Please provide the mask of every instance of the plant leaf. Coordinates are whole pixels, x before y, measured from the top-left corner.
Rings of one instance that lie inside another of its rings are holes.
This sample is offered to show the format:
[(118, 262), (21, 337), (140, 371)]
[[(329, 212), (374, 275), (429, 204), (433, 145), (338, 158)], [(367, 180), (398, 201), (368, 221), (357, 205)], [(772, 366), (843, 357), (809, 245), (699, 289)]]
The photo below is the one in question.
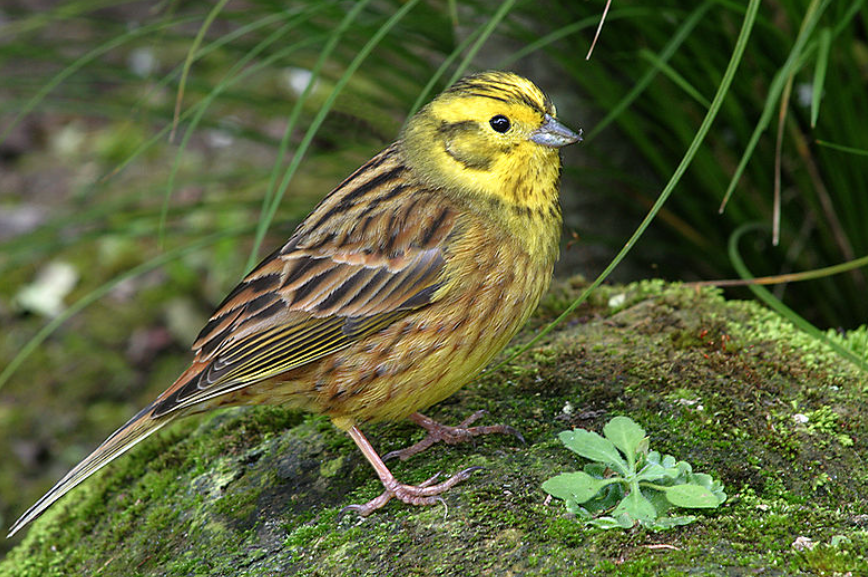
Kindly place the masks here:
[(636, 524), (636, 520), (631, 517), (630, 515), (625, 513), (618, 516), (619, 517), (606, 516), (600, 517), (587, 522), (586, 524), (604, 529), (630, 529)]
[(638, 472), (636, 476), (636, 481), (651, 481), (665, 477), (676, 477), (678, 473), (677, 470), (664, 468), (663, 466), (657, 463), (647, 462)]
[(571, 450), (588, 459), (604, 463), (623, 476), (628, 475), (628, 466), (613, 443), (597, 434), (583, 429), (575, 429), (571, 431), (564, 431), (559, 434), (560, 440)]
[(705, 488), (717, 497), (720, 503), (723, 503), (727, 497), (720, 482), (715, 480), (709, 474), (698, 473), (700, 474), (691, 474), (687, 480), (687, 483), (699, 485)]
[(681, 516), (661, 517), (649, 522), (642, 522), (642, 525), (651, 530), (656, 531), (661, 531), (670, 529), (675, 527), (689, 524), (695, 521), (696, 517), (692, 515), (688, 515), (686, 516)]
[(583, 472), (572, 472), (558, 475), (544, 482), (542, 485), (543, 490), (555, 497), (566, 500), (572, 500), (578, 503), (583, 503), (593, 498), (603, 487), (618, 480), (614, 479), (597, 479)]
[(633, 490), (627, 495), (615, 509), (612, 514), (616, 517), (625, 513), (637, 521), (650, 521), (658, 518), (658, 513), (652, 503), (642, 495), (641, 491), (637, 490)]
[(606, 438), (626, 455), (632, 457), (636, 455), (640, 446), (646, 435), (645, 431), (634, 421), (628, 417), (618, 416), (609, 421), (603, 428), (603, 432)]
[(695, 484), (684, 484), (682, 485), (676, 485), (665, 489), (666, 496), (670, 503), (679, 507), (694, 508), (714, 508), (720, 505), (723, 501), (711, 491), (703, 486)]
[(602, 463), (596, 462), (590, 462), (585, 464), (582, 470), (592, 476), (596, 478), (601, 479), (606, 477), (606, 473), (611, 469)]
[(568, 512), (574, 514), (578, 517), (586, 521), (592, 519), (592, 514), (586, 509), (572, 499), (568, 499), (565, 504)]

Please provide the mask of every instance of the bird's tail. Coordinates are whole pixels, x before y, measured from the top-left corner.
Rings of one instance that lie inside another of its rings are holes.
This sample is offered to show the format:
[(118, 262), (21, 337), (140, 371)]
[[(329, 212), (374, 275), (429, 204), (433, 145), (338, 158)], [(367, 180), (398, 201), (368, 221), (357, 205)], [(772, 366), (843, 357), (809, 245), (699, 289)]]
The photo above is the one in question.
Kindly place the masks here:
[(159, 418), (152, 418), (154, 403), (138, 413), (109, 437), (95, 450), (72, 469), (14, 523), (8, 533), (7, 538), (12, 536), (24, 526), (39, 516), (56, 501), (97, 471), (121, 455), (169, 422), (174, 420), (177, 414), (172, 414)]

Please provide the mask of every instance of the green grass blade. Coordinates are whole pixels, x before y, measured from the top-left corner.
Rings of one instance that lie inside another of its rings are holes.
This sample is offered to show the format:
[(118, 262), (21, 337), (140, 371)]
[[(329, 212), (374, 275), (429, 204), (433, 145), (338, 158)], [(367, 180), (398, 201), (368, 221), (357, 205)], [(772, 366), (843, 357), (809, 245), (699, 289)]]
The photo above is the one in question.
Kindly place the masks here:
[(117, 7), (124, 4), (129, 4), (134, 2), (119, 2), (115, 0), (85, 0), (81, 1), (64, 3), (49, 10), (40, 10), (24, 18), (11, 21), (0, 27), (0, 38), (10, 39), (17, 35), (23, 35), (40, 29), (55, 21), (67, 21), (71, 19), (80, 17), (85, 13), (108, 7)]
[(473, 43), (462, 61), (458, 66), (452, 76), (447, 83), (447, 86), (451, 85), (465, 74), (467, 68), (478, 52), (492, 34), (500, 23), (514, 6), (517, 0), (508, 0), (502, 3), (498, 9), (486, 23), (481, 32), (478, 39)]
[(485, 23), (474, 30), (460, 43), (453, 50), (444, 60), (428, 81), (409, 110), (407, 116), (407, 120), (411, 117), (429, 100), (435, 86), (441, 77), (445, 74), (448, 69), (468, 46), (484, 31)]
[(639, 51), (640, 57), (650, 63), (660, 71), (665, 76), (678, 86), (689, 96), (701, 105), (707, 110), (711, 103), (692, 85), (680, 74), (665, 62), (661, 61), (653, 52), (644, 48)]
[[(783, 303), (764, 287), (759, 285), (747, 285), (758, 299), (782, 316), (790, 321), (798, 328), (807, 334), (830, 347), (843, 358), (852, 363), (861, 370), (865, 370), (863, 359), (828, 336)], [(739, 240), (748, 232), (767, 229), (768, 225), (757, 223), (748, 223), (735, 230), (729, 240), (728, 252), (733, 265), (739, 275), (743, 279), (750, 279), (754, 278), (742, 259), (738, 249)]]
[(831, 31), (828, 27), (821, 30), (819, 37), (819, 43), (816, 67), (812, 85), (811, 116), (811, 127), (815, 129), (818, 118), (828, 64), (831, 41)]
[(824, 0), (813, 10), (809, 10), (799, 34), (785, 62), (774, 77), (766, 99), (762, 114), (725, 192), (719, 211), (723, 211), (735, 189), (759, 141), (760, 137), (768, 127), (777, 109), (777, 104), (789, 80), (795, 72), (801, 59), (805, 56), (804, 51), (805, 46), (819, 19), (829, 4), (831, 0)]
[(868, 150), (838, 144), (822, 140), (817, 140), (816, 143), (820, 146), (826, 147), (831, 149), (856, 155), (864, 156), (868, 156)]
[(209, 12), (192, 42), (187, 52), (182, 71), (177, 94), (174, 115), (173, 128), (170, 136), (170, 140), (174, 139), (174, 134), (177, 127), (179, 113), (184, 94), (188, 76), (194, 60), (208, 30), (229, 0), (219, 0), (215, 6)]

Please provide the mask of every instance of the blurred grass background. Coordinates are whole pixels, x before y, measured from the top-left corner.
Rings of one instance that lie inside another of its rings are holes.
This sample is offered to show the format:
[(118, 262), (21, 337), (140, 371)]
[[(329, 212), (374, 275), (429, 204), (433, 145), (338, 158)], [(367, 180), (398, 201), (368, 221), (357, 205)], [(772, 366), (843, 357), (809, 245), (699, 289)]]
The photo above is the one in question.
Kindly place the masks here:
[[(187, 362), (187, 347), (213, 308), (260, 256), (282, 242), (311, 207), (343, 177), (395, 137), (407, 116), (463, 72), (505, 67), (531, 77), (550, 94), (566, 124), (585, 129), (586, 142), (565, 152), (563, 203), (566, 213), (565, 253), (558, 274), (594, 276), (608, 263), (652, 205), (686, 153), (719, 85), (744, 19), (747, 3), (719, 0), (694, 2), (621, 0), (612, 4), (591, 60), (584, 60), (604, 8), (603, 1), (442, 1), (192, 2), (6, 1), (0, 7), (0, 373), (0, 529), (4, 527), (92, 447), (174, 379)], [(763, 3), (720, 113), (684, 176), (651, 227), (613, 276), (620, 281), (650, 277), (691, 280), (738, 277), (729, 243), (738, 233), (737, 253), (754, 276), (799, 272), (853, 261), (868, 254), (868, 15), (864, 0), (781, 0)], [(817, 327), (836, 331), (854, 329), (868, 319), (865, 266), (834, 275), (773, 288), (774, 295)], [(732, 297), (748, 297), (745, 289), (733, 289)]]

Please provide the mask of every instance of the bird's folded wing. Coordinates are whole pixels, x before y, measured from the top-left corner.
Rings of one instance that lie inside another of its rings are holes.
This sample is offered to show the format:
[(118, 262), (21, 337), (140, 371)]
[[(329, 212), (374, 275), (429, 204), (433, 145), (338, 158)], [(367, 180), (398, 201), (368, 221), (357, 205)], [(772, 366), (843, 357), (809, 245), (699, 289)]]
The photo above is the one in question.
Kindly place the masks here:
[[(241, 283), (222, 303), (194, 344), (197, 355), (190, 369), (156, 403), (153, 416), (158, 417), (287, 372), (345, 348), (439, 298), (445, 283), (443, 249), (439, 246), (405, 246), (395, 253), (379, 255), (353, 248), (321, 246), (314, 250), (292, 242), (268, 258)], [(451, 219), (441, 219), (441, 226), (451, 225)]]

